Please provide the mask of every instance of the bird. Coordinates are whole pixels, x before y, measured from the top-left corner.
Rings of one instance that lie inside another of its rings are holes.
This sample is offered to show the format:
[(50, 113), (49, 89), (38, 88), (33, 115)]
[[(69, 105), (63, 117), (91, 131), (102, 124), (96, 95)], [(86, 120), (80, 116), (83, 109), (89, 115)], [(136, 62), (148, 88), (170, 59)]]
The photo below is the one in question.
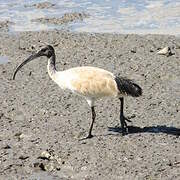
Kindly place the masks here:
[(101, 68), (89, 66), (85, 66), (75, 67), (65, 70), (61, 71), (57, 71), (56, 66), (56, 57), (55, 50), (52, 45), (47, 45), (36, 53), (34, 53), (31, 55), (16, 68), (13, 75), (13, 80), (15, 80), (16, 75), (19, 70), (26, 64), (31, 61), (37, 58), (42, 56), (47, 57), (48, 61), (47, 66), (47, 70), (50, 77), (55, 83), (57, 83), (62, 90), (68, 90), (77, 95), (84, 97), (91, 109), (91, 118), (92, 118), (88, 134), (84, 139), (93, 138), (92, 131), (96, 116), (95, 107), (95, 101), (102, 98), (107, 97), (114, 97), (120, 99), (120, 122), (123, 136), (128, 134), (128, 127), (127, 122), (132, 122), (124, 116), (124, 98), (127, 96), (138, 97), (142, 95), (142, 88), (132, 80), (122, 76), (117, 76), (110, 72)]

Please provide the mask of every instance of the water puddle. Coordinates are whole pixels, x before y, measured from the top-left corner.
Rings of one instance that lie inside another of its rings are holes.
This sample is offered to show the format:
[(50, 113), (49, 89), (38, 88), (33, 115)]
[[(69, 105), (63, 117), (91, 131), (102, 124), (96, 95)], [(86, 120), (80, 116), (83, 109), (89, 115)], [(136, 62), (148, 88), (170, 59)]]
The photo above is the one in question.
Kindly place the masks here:
[(164, 34), (169, 34), (180, 35), (180, 0), (172, 0), (174, 1), (167, 0), (161, 1), (163, 0), (146, 0), (142, 1), (138, 0), (132, 0), (122, 1), (116, 0), (112, 1), (108, 0), (102, 0), (98, 1), (94, 0), (54, 0), (50, 1), (36, 0), (14, 0), (12, 3), (12, 0), (7, 0), (5, 1), (1, 1), (0, 6), (0, 25), (1, 27), (1, 22), (5, 22), (2, 25), (5, 30), (8, 25), (11, 32), (28, 31), (37, 31), (46, 30), (61, 29), (63, 24), (54, 24), (48, 23), (36, 22), (36, 19), (43, 18), (60, 18), (66, 13), (80, 12), (84, 12), (90, 15), (90, 17), (86, 18), (82, 21), (77, 21), (70, 23), (68, 23), (64, 26), (73, 31), (81, 32), (118, 33), (130, 33), (145, 34), (149, 33)]
[(0, 64), (4, 64), (8, 63), (8, 57), (6, 56), (0, 56)]

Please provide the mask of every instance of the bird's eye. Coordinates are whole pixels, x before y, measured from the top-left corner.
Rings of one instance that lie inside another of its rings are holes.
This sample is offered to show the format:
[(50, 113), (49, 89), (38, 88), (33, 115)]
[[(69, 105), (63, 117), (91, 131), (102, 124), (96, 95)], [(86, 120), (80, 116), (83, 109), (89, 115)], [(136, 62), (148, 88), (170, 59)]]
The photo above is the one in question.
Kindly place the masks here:
[(52, 52), (50, 51), (49, 50), (47, 56), (50, 58), (52, 56)]

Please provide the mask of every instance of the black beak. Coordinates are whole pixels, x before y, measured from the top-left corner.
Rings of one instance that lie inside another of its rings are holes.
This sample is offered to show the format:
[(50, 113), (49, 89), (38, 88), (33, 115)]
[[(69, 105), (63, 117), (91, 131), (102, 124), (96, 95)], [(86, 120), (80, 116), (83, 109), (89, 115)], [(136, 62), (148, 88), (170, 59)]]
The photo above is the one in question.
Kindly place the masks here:
[(34, 54), (29, 57), (22, 63), (18, 66), (13, 75), (13, 80), (14, 80), (17, 73), (24, 65), (33, 60), (41, 56), (42, 56), (42, 54), (40, 50), (38, 53)]

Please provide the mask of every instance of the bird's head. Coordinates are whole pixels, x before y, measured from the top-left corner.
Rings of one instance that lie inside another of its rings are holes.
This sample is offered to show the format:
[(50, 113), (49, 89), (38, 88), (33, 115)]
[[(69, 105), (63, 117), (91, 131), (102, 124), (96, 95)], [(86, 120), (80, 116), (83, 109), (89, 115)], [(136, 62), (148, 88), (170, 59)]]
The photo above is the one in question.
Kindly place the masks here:
[(39, 57), (44, 56), (48, 58), (50, 58), (55, 54), (55, 50), (54, 49), (51, 45), (47, 45), (47, 46), (43, 48), (39, 51), (37, 53), (33, 54), (30, 56), (23, 62), (18, 66), (13, 75), (13, 80), (14, 80), (17, 73), (24, 65), (33, 60)]
[(36, 53), (36, 57), (35, 58), (42, 56), (47, 56), (45, 57), (49, 58), (55, 53), (54, 49), (51, 45), (47, 45), (47, 46), (43, 48), (38, 52)]

